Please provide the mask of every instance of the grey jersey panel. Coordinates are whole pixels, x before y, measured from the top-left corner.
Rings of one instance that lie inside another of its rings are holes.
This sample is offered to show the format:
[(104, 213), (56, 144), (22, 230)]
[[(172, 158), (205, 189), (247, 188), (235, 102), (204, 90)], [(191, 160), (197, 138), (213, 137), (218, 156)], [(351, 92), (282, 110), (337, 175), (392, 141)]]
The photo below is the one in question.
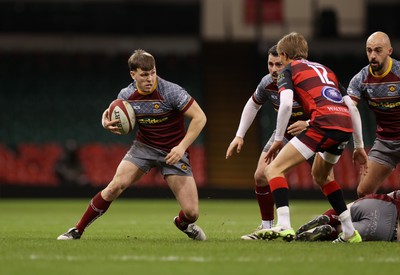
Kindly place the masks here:
[(364, 241), (391, 241), (394, 239), (395, 227), (397, 224), (397, 218), (398, 218), (396, 206), (391, 202), (378, 199), (367, 198), (365, 199), (358, 200), (351, 206), (350, 210), (353, 223), (356, 230), (358, 230)]

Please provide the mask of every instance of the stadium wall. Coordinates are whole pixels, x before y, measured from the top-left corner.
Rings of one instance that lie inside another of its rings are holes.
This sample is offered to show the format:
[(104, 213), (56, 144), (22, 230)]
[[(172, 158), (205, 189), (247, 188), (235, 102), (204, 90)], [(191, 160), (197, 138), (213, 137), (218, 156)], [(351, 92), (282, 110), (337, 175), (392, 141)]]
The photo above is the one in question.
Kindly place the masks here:
[[(395, 19), (399, 4), (394, 0), (363, 1), (329, 0), (188, 0), (154, 0), (132, 1), (87, 0), (53, 1), (46, 0), (16, 1), (0, 1), (0, 68), (1, 72), (0, 91), (0, 164), (0, 197), (19, 196), (84, 196), (103, 187), (111, 178), (116, 165), (133, 137), (117, 137), (104, 131), (100, 124), (101, 113), (115, 97), (119, 90), (131, 82), (125, 61), (134, 48), (145, 48), (155, 55), (160, 76), (180, 84), (190, 92), (205, 110), (208, 116), (208, 125), (193, 146), (192, 161), (202, 197), (238, 197), (244, 194), (253, 197), (253, 175), (260, 151), (274, 128), (276, 115), (269, 106), (264, 106), (246, 137), (246, 148), (241, 154), (228, 162), (224, 158), (226, 149), (236, 131), (241, 109), (266, 71), (266, 51), (284, 34), (290, 31), (300, 31), (308, 37), (310, 46), (310, 59), (326, 64), (336, 72), (344, 86), (368, 62), (364, 52), (366, 35), (378, 28), (391, 36), (393, 49), (399, 49), (398, 23)], [(151, 197), (165, 192), (164, 180), (154, 170), (139, 185), (130, 189), (127, 196), (145, 195)], [(308, 168), (301, 166), (289, 174), (292, 189), (297, 194), (319, 193), (310, 179)], [(69, 141), (75, 142), (79, 149), (74, 164), (81, 169), (76, 180), (59, 174)], [(357, 177), (347, 154), (337, 168), (338, 178), (345, 190), (354, 194)], [(366, 106), (361, 106), (365, 144), (370, 148), (374, 138), (375, 125), (373, 116)], [(152, 14), (164, 23), (150, 21), (145, 30), (131, 28), (131, 11), (139, 13), (134, 20), (143, 21), (142, 15)], [(383, 188), (399, 188), (397, 169)], [(380, 17), (386, 20), (377, 22)]]

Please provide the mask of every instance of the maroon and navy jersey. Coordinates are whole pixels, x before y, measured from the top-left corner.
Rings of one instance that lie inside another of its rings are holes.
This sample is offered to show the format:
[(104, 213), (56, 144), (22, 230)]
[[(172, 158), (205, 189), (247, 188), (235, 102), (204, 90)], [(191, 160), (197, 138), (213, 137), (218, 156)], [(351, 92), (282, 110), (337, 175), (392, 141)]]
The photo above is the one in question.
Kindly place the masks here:
[(310, 124), (319, 128), (326, 129), (339, 130), (345, 132), (353, 132), (352, 123), (349, 110), (343, 99), (345, 92), (341, 87), (334, 72), (325, 66), (317, 63), (303, 59), (293, 61), (284, 68), (280, 74), (278, 80), (278, 84), (279, 92), (286, 89), (291, 89), (294, 93), (294, 99), (301, 104), (306, 115), (310, 117)]
[(350, 82), (347, 92), (352, 98), (354, 101), (359, 102), (360, 99), (365, 99), (369, 107), (375, 115), (377, 127), (376, 132), (377, 137), (387, 140), (400, 140), (400, 61), (391, 58), (388, 70), (381, 76), (374, 76), (371, 72), (370, 65), (365, 66), (359, 73), (354, 76)]
[[(280, 102), (278, 91), (278, 86), (273, 82), (271, 74), (268, 74), (262, 78), (256, 89), (252, 96), (253, 101), (259, 105), (263, 105), (268, 101), (270, 101), (275, 111), (277, 112), (279, 108)], [(309, 117), (305, 115), (302, 106), (297, 102), (293, 100), (292, 113), (288, 125), (290, 125), (299, 120), (304, 120), (304, 121), (309, 119)], [(289, 139), (293, 136), (286, 132), (285, 137)]]
[(137, 89), (135, 81), (125, 88), (120, 91), (118, 98), (124, 99), (130, 102), (135, 112), (138, 129), (136, 139), (141, 142), (148, 145), (168, 152), (174, 147), (179, 144), (186, 134), (184, 113), (192, 104), (194, 100), (185, 89), (176, 84), (167, 81), (157, 76), (157, 84), (155, 90), (149, 93), (145, 93)]

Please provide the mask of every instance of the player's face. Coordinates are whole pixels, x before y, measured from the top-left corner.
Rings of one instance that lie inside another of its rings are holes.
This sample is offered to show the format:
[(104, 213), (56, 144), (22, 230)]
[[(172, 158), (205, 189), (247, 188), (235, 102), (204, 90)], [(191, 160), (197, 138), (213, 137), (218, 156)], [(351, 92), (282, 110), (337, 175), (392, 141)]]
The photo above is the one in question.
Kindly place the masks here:
[(279, 56), (283, 65), (284, 66), (288, 65), (291, 61), (288, 57), (288, 55), (286, 53), (282, 52), (278, 54), (280, 55)]
[(367, 41), (366, 50), (371, 69), (374, 73), (381, 74), (386, 70), (389, 63), (389, 57), (392, 51), (390, 47), (384, 43), (380, 41), (373, 40), (371, 41)]
[(272, 77), (272, 79), (276, 84), (278, 76), (278, 72), (283, 68), (283, 65), (279, 56), (274, 56), (271, 54), (269, 54), (268, 59), (268, 70)]
[(137, 88), (141, 91), (146, 92), (150, 92), (152, 91), (156, 81), (156, 75), (157, 77), (156, 71), (156, 67), (151, 70), (147, 71), (143, 71), (143, 70), (139, 68), (135, 71), (131, 71), (131, 75), (132, 77), (136, 82)]

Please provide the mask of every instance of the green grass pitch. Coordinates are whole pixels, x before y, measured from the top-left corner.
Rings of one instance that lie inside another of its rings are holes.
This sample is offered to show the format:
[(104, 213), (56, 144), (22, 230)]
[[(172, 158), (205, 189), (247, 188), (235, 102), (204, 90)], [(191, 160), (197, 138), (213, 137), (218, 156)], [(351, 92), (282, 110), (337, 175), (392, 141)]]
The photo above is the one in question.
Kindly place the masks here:
[[(108, 212), (89, 227), (81, 240), (75, 241), (57, 241), (56, 237), (75, 224), (86, 208), (89, 200), (9, 199), (0, 200), (0, 275), (35, 274), (97, 274), (208, 274), (365, 274), (382, 274), (397, 273), (400, 262), (400, 244), (384, 242), (353, 244), (312, 243), (275, 241), (240, 241), (240, 236), (254, 230), (260, 223), (257, 202), (253, 200), (222, 200), (204, 199), (200, 200), (200, 217), (198, 224), (204, 229), (209, 239), (205, 242), (193, 241), (176, 229), (172, 222), (179, 209), (177, 202), (169, 199), (161, 200), (152, 199), (142, 200), (121, 198), (113, 203)], [(291, 201), (292, 226), (296, 229), (302, 224), (328, 208), (328, 201), (297, 201)]]

